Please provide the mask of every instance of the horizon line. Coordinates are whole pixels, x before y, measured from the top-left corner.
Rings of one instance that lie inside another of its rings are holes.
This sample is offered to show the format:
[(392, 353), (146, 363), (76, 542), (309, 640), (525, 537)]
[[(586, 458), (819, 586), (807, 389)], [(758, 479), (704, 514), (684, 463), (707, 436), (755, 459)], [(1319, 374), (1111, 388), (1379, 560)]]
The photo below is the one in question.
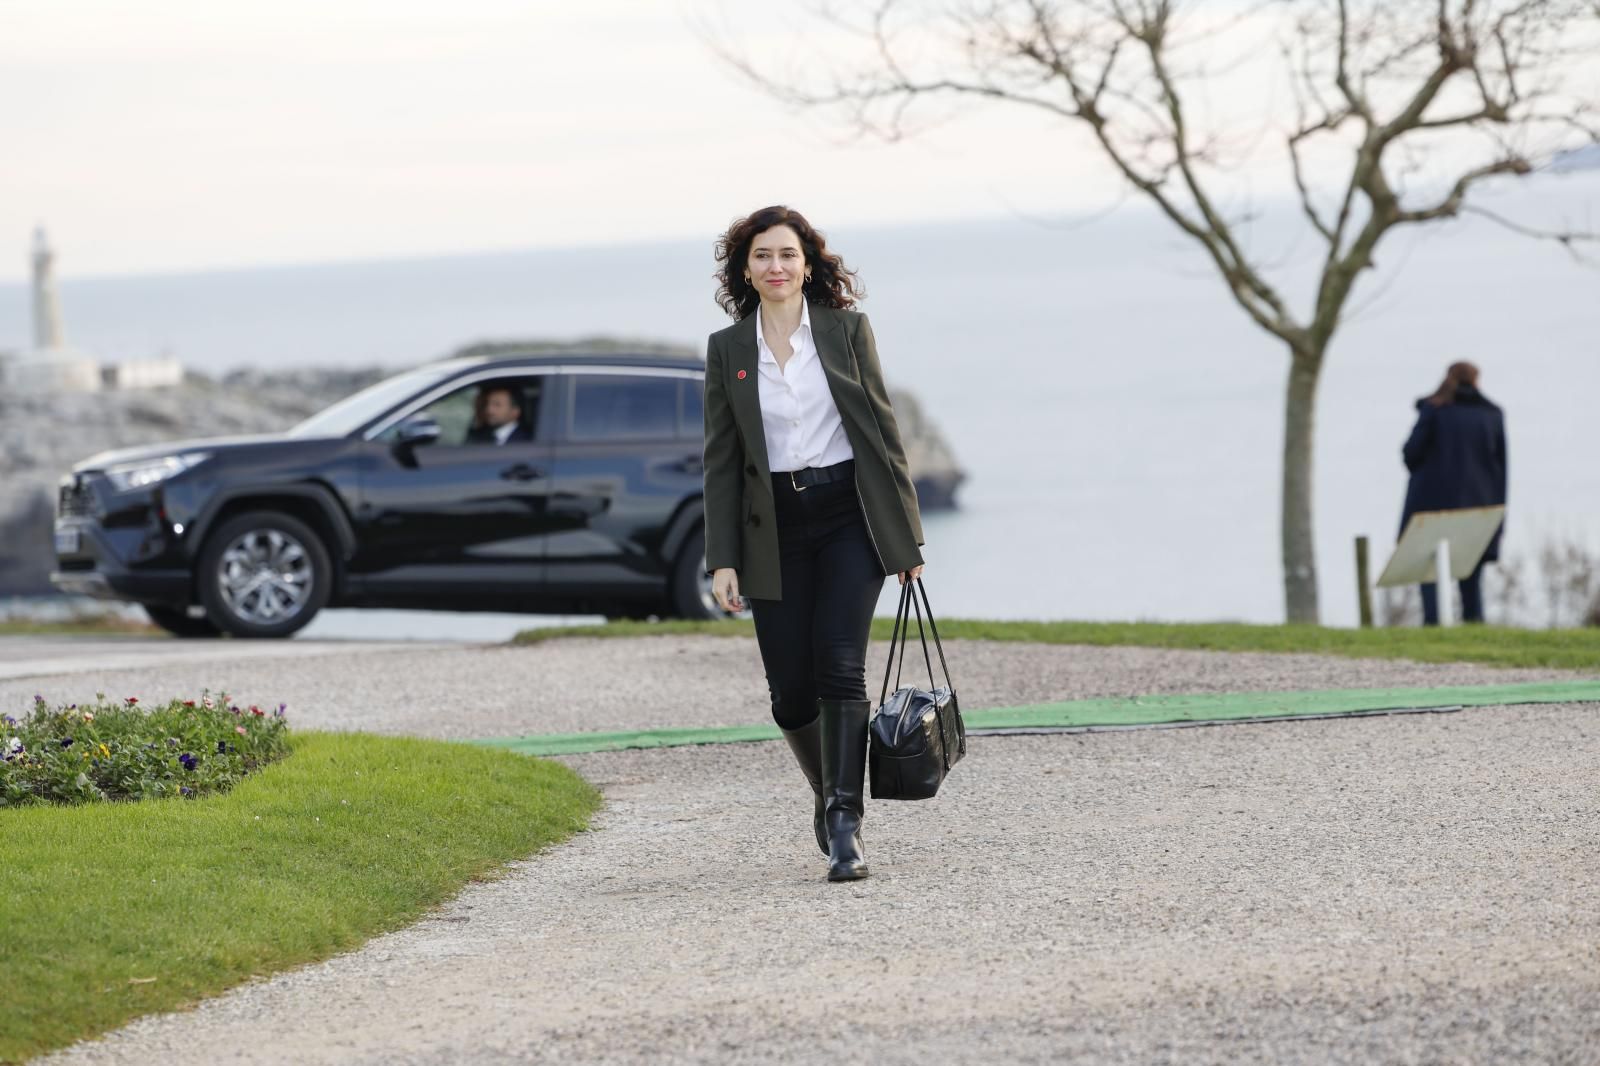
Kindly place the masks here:
[[(709, 250), (717, 235), (701, 238), (679, 235), (632, 241), (613, 239), (588, 242), (403, 252), (391, 254), (338, 256), (325, 259), (296, 259), (242, 263), (187, 266), (140, 271), (119, 271), (57, 275), (58, 286), (114, 281), (187, 278), (199, 276), (374, 265), (394, 265), (441, 260), (542, 253), (555, 254), (623, 247), (660, 247), (704, 239)], [(1011, 212), (889, 222), (846, 227), (873, 232), (882, 232), (936, 226), (957, 226), (1004, 222), (1021, 222), (1043, 227), (1093, 223), (1125, 210), (1148, 212), (1148, 205), (1126, 197), (1109, 208), (1088, 208), (1056, 214)], [(11, 275), (0, 275), (0, 288), (31, 286), (31, 277), (26, 271)], [(842, 228), (832, 224), (825, 232)]]

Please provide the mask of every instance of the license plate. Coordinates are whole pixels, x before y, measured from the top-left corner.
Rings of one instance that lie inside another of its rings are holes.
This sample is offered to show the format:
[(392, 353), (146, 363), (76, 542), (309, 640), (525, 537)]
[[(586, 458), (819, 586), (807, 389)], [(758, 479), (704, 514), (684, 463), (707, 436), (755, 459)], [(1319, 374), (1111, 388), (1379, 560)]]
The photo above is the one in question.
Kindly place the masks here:
[(79, 553), (81, 546), (81, 531), (77, 529), (57, 529), (54, 534), (55, 550), (58, 555), (66, 555)]

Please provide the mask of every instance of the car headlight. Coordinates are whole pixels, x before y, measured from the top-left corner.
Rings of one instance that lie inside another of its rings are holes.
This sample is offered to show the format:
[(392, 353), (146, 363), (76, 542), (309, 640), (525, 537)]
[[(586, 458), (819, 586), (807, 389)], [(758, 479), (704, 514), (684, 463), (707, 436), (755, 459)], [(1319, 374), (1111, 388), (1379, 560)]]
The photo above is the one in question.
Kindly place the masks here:
[(115, 489), (120, 492), (149, 486), (170, 478), (194, 466), (210, 457), (210, 453), (188, 453), (126, 463), (107, 468), (104, 473)]

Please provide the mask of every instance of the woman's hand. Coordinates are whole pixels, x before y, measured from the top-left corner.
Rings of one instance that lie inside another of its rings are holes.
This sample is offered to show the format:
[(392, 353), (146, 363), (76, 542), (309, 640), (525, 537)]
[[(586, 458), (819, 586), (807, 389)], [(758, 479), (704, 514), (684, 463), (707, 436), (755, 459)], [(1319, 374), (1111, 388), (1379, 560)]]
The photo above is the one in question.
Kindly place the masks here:
[(909, 581), (918, 578), (924, 569), (925, 564), (921, 564), (909, 570), (899, 572), (899, 584), (903, 586)]
[(735, 568), (728, 567), (716, 569), (713, 573), (712, 591), (718, 607), (729, 613), (736, 613), (744, 610), (746, 605), (739, 593), (737, 572)]

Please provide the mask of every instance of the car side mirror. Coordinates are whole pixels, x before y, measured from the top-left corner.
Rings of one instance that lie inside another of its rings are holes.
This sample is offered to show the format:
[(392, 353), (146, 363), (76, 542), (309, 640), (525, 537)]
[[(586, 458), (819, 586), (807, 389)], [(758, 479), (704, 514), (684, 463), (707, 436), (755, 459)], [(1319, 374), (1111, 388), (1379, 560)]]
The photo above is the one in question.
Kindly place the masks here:
[(433, 418), (422, 417), (402, 422), (397, 430), (396, 445), (406, 448), (435, 443), (441, 436), (441, 429)]

